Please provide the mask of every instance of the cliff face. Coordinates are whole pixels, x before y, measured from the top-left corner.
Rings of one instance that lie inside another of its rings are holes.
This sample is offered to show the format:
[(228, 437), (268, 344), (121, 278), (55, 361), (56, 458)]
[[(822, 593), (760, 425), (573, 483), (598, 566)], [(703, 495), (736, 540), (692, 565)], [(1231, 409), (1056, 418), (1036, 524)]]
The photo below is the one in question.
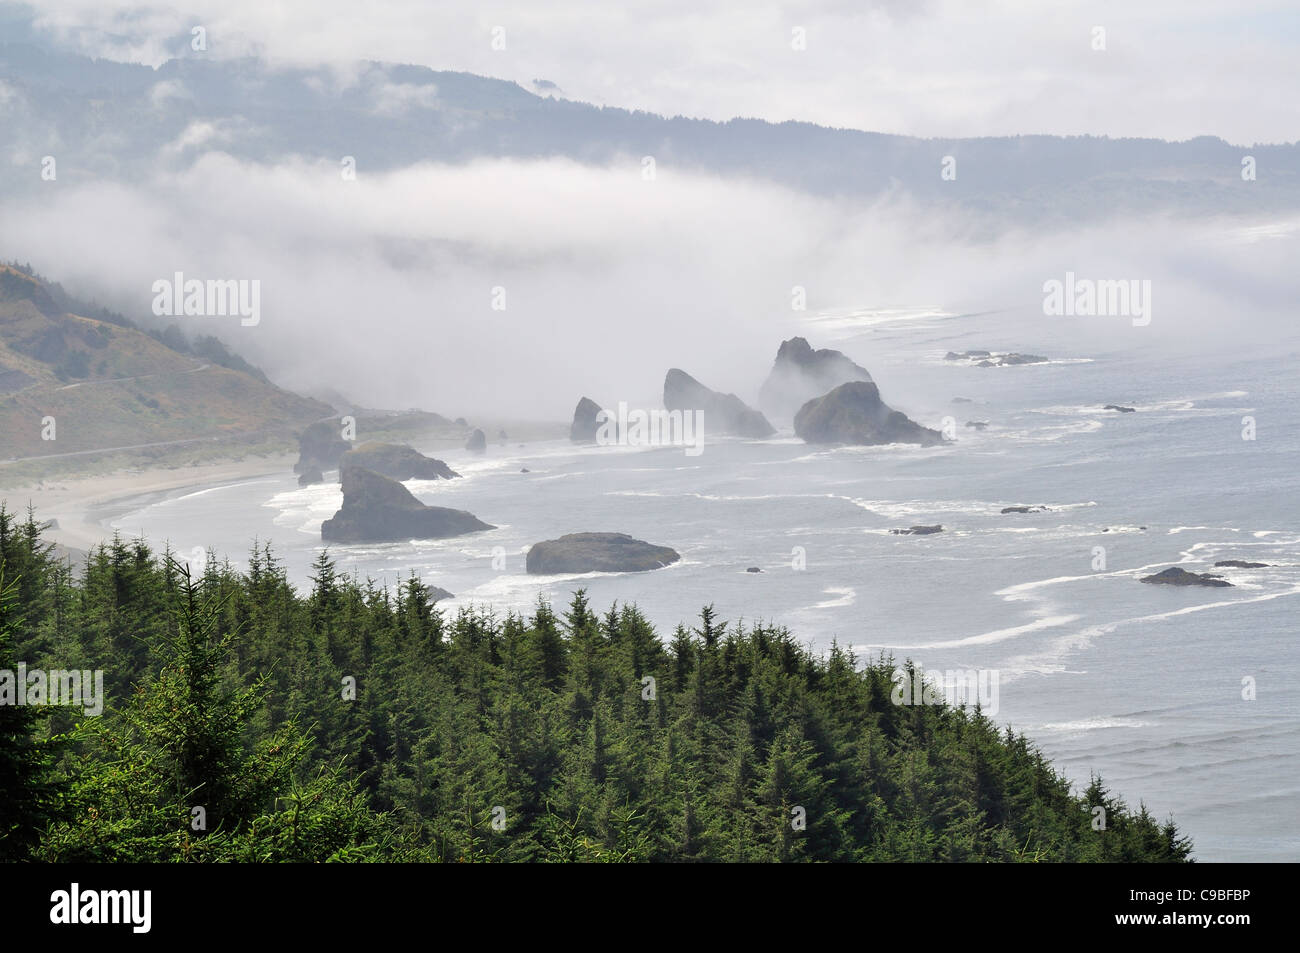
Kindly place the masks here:
[(759, 405), (764, 413), (777, 420), (789, 420), (808, 401), (825, 394), (842, 384), (854, 381), (872, 381), (869, 373), (842, 353), (832, 349), (813, 349), (803, 337), (795, 337), (781, 343), (772, 370), (759, 391)]
[(807, 402), (796, 415), (794, 422), (796, 434), (808, 443), (874, 445), (894, 443), (911, 443), (925, 446), (939, 445), (945, 442), (940, 432), (919, 425), (900, 412), (892, 409), (881, 400), (877, 386), (871, 382), (851, 382), (839, 386), (824, 396)]
[(353, 466), (343, 473), (343, 507), (321, 525), (322, 540), (342, 543), (444, 538), (495, 528), (466, 511), (423, 504), (398, 482), (364, 468)]
[(665, 378), (663, 402), (667, 410), (702, 411), (705, 433), (724, 434), (759, 439), (769, 436), (776, 431), (762, 413), (748, 406), (734, 394), (724, 394), (711, 390), (683, 371), (675, 368), (669, 370)]

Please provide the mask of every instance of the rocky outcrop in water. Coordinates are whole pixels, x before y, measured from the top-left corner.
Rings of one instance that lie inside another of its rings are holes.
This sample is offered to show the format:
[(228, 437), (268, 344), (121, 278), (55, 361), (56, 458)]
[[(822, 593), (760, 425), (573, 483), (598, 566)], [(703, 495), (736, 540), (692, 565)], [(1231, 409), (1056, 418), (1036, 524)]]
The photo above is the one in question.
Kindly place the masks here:
[(345, 471), (342, 483), (343, 504), (333, 517), (321, 525), (322, 540), (343, 543), (446, 538), (494, 528), (467, 511), (424, 505), (397, 481), (354, 465)]
[(601, 406), (584, 396), (579, 401), (575, 409), (570, 430), (570, 438), (573, 443), (587, 443), (594, 442), (601, 424), (597, 417), (603, 412)]
[(1200, 574), (1187, 571), (1178, 567), (1171, 567), (1158, 573), (1140, 579), (1142, 583), (1168, 585), (1186, 587), (1190, 586), (1211, 587), (1232, 587), (1232, 583), (1210, 574)]
[(376, 442), (367, 442), (343, 454), (339, 460), (340, 482), (349, 468), (360, 467), (395, 480), (423, 479), (427, 480), (456, 478), (461, 476), (442, 461), (424, 455), (406, 445)]
[(1042, 356), (1015, 352), (1003, 353), (998, 353), (981, 350), (970, 350), (963, 352), (946, 352), (945, 361), (965, 361), (979, 367), (1010, 366), (1030, 364), (1047, 363), (1049, 359)]
[(299, 434), (300, 456), (292, 471), (299, 474), (311, 473), (335, 469), (342, 454), (351, 449), (352, 444), (342, 438), (340, 423), (334, 419), (313, 422)]
[(1268, 568), (1270, 564), (1259, 562), (1253, 562), (1233, 559), (1214, 562), (1214, 568), (1236, 568), (1245, 569)]
[(822, 397), (807, 402), (796, 415), (794, 421), (795, 433), (810, 444), (825, 444), (877, 445), (895, 443), (919, 444), (924, 446), (939, 445), (945, 442), (941, 433), (917, 424), (902, 413), (891, 408), (882, 401), (876, 383), (858, 381), (841, 385)]
[(711, 390), (680, 369), (669, 369), (665, 379), (663, 400), (665, 408), (671, 411), (702, 411), (704, 432), (712, 435), (723, 434), (759, 439), (772, 435), (776, 431), (763, 414), (747, 405), (734, 394), (724, 394)]
[(1136, 412), (1136, 409), (1132, 407), (1128, 407), (1112, 404), (1108, 404), (1102, 409), (1116, 411), (1122, 413), (1131, 413)]
[(465, 445), (466, 450), (477, 453), (485, 453), (487, 444), (486, 435), (482, 430), (476, 428), (472, 432)]
[(788, 420), (808, 401), (825, 394), (839, 385), (853, 381), (872, 381), (871, 375), (866, 370), (839, 351), (831, 349), (813, 349), (803, 337), (795, 337), (781, 343), (772, 369), (759, 391), (759, 407), (766, 414), (775, 419)]
[(1023, 513), (1049, 512), (1049, 507), (1042, 505), (1014, 505), (1005, 507), (1001, 509), (1000, 514)]
[(896, 535), (929, 535), (943, 532), (943, 527), (940, 523), (933, 525), (919, 525), (906, 528), (901, 528), (891, 529), (890, 533)]
[(657, 569), (680, 560), (679, 554), (670, 548), (651, 544), (620, 533), (576, 533), (537, 543), (530, 548), (526, 558), (526, 571), (531, 574), (546, 574), (600, 572), (639, 572)]

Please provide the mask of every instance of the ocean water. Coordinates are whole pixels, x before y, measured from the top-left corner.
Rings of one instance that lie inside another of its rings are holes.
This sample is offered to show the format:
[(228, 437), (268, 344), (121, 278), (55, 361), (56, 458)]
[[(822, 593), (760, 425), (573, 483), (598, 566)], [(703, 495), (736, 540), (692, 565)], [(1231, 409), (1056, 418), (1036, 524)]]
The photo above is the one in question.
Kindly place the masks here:
[[(1141, 800), (1158, 818), (1173, 813), (1203, 861), (1300, 860), (1300, 504), (1300, 437), (1294, 420), (1300, 389), (1294, 344), (1209, 351), (1171, 348), (1166, 337), (1110, 333), (1099, 346), (1084, 327), (1046, 327), (1038, 314), (949, 314), (938, 308), (816, 315), (806, 325), (814, 346), (837, 346), (871, 370), (887, 402), (932, 427), (953, 416), (959, 439), (946, 447), (812, 448), (786, 430), (763, 442), (708, 438), (698, 457), (677, 448), (574, 447), (565, 441), (490, 447), (487, 456), (438, 452), (464, 479), (406, 484), (423, 502), (468, 509), (498, 529), (460, 539), (330, 547), (341, 568), (395, 584), (412, 572), (457, 594), (444, 608), (474, 603), (527, 611), (541, 594), (559, 603), (584, 586), (596, 607), (636, 601), (666, 637), (711, 602), (723, 618), (778, 622), (815, 647), (839, 644), (915, 660), (927, 670), (978, 669), (998, 672), (997, 721), (1026, 732), (1080, 786), (1096, 771), (1134, 807)], [(242, 561), (254, 537), (271, 540), (294, 580), (304, 585), (320, 546), (319, 527), (341, 504), (337, 483), (301, 488), (289, 474), (145, 501), (109, 524), (124, 534), (169, 541), (182, 555), (202, 546)], [(647, 574), (530, 577), (522, 554), (536, 541), (578, 531), (619, 531), (679, 550), (681, 563)], [(1137, 578), (1175, 564), (1200, 572), (1230, 557), (1270, 563), (1268, 570), (1220, 570), (1235, 588), (1180, 588), (1140, 585)], [(999, 369), (945, 363), (944, 351), (972, 348), (1041, 353), (1052, 363)], [(946, 531), (931, 536), (894, 536), (889, 529), (937, 522)], [(1001, 508), (1018, 504), (1045, 505), (1048, 512), (1003, 515)], [(1131, 415), (1101, 410), (1107, 402), (1137, 407)], [(1245, 417), (1255, 419), (1255, 440), (1242, 439)], [(964, 427), (967, 420), (988, 420), (984, 432)], [(768, 368), (756, 368), (751, 399)]]

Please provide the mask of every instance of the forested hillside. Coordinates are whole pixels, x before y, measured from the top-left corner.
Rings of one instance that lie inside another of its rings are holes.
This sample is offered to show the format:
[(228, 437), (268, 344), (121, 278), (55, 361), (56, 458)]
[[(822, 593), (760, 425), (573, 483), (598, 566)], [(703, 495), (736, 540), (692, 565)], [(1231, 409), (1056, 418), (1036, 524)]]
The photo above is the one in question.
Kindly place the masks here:
[[(36, 519), (0, 510), (0, 556), (3, 560), (0, 668), (103, 669), (106, 700), (101, 718), (63, 707), (0, 705), (0, 859), (53, 861), (396, 860), (482, 861), (1177, 861), (1189, 858), (1190, 844), (1173, 824), (1127, 808), (1097, 780), (1078, 797), (1024, 736), (998, 729), (978, 712), (891, 703), (893, 660), (858, 661), (841, 649), (814, 655), (783, 628), (724, 624), (708, 608), (664, 643), (633, 605), (597, 612), (579, 591), (560, 615), (541, 602), (528, 618), (482, 610), (443, 614), (414, 577), (393, 594), (368, 581), (340, 577), (326, 554), (318, 561), (311, 593), (296, 595), (269, 546), (255, 544), (244, 569), (214, 562), (188, 571), (142, 541), (116, 541), (95, 551), (77, 573), (50, 558)], [(1105, 830), (1093, 829), (1097, 805), (1105, 807)]]

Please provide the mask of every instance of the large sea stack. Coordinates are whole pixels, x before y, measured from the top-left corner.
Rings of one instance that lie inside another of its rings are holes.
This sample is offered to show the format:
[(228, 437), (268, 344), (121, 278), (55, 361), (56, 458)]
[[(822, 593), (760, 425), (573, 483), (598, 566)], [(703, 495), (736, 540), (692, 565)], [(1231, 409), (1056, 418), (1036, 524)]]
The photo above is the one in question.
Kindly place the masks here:
[(781, 343), (771, 372), (759, 391), (759, 407), (770, 418), (788, 421), (808, 401), (825, 394), (842, 384), (854, 381), (872, 381), (869, 373), (842, 353), (832, 349), (812, 349), (804, 337), (794, 337)]
[(343, 507), (321, 525), (321, 538), (326, 541), (345, 543), (444, 538), (495, 528), (466, 511), (423, 504), (397, 481), (360, 467), (353, 466), (345, 470), (342, 482)]
[(917, 424), (902, 413), (892, 409), (881, 400), (876, 383), (862, 381), (843, 384), (824, 396), (807, 402), (794, 417), (795, 433), (807, 442), (814, 444), (840, 444), (873, 445), (896, 443), (919, 444), (925, 446), (939, 445), (945, 442), (941, 433)]

